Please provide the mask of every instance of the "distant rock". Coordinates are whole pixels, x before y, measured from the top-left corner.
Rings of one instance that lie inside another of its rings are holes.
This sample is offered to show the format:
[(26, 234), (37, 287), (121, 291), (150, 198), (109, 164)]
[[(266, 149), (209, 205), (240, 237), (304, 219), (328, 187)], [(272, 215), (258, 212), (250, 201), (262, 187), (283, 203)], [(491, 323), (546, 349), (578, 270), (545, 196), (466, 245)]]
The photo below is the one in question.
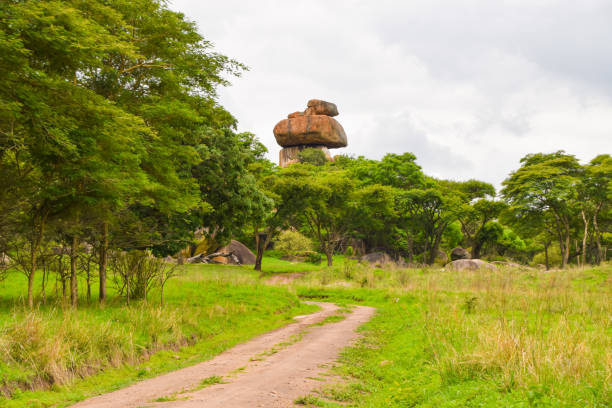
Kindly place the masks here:
[[(238, 264), (245, 265), (254, 265), (255, 263), (256, 257), (250, 249), (240, 242), (236, 240), (232, 240), (229, 244), (217, 250), (216, 252), (222, 254), (232, 254), (237, 260)], [(236, 261), (230, 257), (226, 257), (227, 262), (222, 263), (235, 263)]]
[(360, 261), (365, 261), (373, 265), (380, 266), (384, 266), (382, 265), (394, 263), (393, 259), (389, 255), (384, 252), (374, 252), (365, 255), (360, 258)]
[(344, 129), (336, 120), (329, 116), (323, 115), (303, 115), (281, 120), (274, 128), (273, 130), (277, 143), (283, 147), (288, 147), (300, 145), (320, 145), (332, 148), (347, 147), (347, 138)]
[(470, 259), (471, 257), (470, 253), (465, 249), (460, 247), (456, 247), (451, 251), (451, 255), (450, 256), (452, 261), (458, 260), (461, 259)]
[(442, 264), (443, 265), (447, 263), (448, 261), (448, 255), (443, 251), (439, 249), (438, 249), (434, 263)]
[(496, 270), (496, 268), (494, 265), (479, 259), (460, 259), (452, 261), (445, 266), (450, 270), (456, 271), (473, 270), (481, 269)]

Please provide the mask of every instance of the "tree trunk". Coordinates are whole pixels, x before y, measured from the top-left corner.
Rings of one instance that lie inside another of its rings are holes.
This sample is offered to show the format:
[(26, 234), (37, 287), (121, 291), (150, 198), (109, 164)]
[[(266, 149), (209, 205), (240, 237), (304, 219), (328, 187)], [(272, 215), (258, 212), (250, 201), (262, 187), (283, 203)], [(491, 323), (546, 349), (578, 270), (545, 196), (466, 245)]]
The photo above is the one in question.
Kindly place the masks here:
[(407, 234), (408, 236), (408, 253), (409, 263), (412, 264), (413, 262), (413, 238), (411, 234)]
[(471, 255), (472, 259), (480, 259), (481, 253), (482, 245), (479, 241), (475, 240), (474, 239), (474, 244), (472, 249), (472, 253)]
[(48, 274), (48, 265), (44, 258), (42, 258), (43, 268), (42, 282), (41, 295), (41, 300), (43, 305), (47, 304), (46, 303), (46, 288), (45, 281), (46, 277)]
[(33, 307), (33, 289), (35, 273), (37, 268), (37, 263), (38, 259), (37, 254), (41, 244), (44, 232), (45, 227), (46, 215), (42, 215), (40, 218), (40, 224), (37, 233), (36, 237), (32, 236), (30, 243), (30, 272), (28, 276), (28, 305), (31, 310)]
[(75, 234), (72, 238), (71, 250), (70, 255), (70, 298), (72, 307), (76, 308), (78, 304), (78, 292), (77, 269), (78, 243), (78, 239)]
[(327, 260), (327, 266), (330, 267), (332, 266), (333, 262), (333, 248), (330, 248), (328, 245), (325, 249), (325, 253)]
[(433, 265), (435, 261), (439, 247), (441, 241), (443, 229), (436, 236), (432, 245), (431, 246), (429, 257), (429, 261), (428, 263), (429, 265)]
[(563, 230), (564, 236), (562, 240), (561, 250), (562, 259), (562, 263), (561, 268), (564, 269), (568, 265), (570, 252), (571, 239), (569, 223), (566, 218), (562, 219), (563, 225)]
[(256, 235), (256, 242), (257, 252), (254, 270), (261, 271), (262, 265), (262, 261), (265, 248), (267, 241), (267, 236), (269, 235), (264, 232), (258, 232)]
[(545, 243), (544, 247), (545, 259), (545, 266), (546, 270), (548, 270), (550, 269), (549, 262), (548, 250), (550, 243)]
[(562, 265), (562, 269), (566, 268), (568, 264), (569, 260), (570, 250), (570, 243), (571, 237), (569, 232), (569, 228), (567, 228), (565, 234), (565, 244), (564, 242), (565, 251), (563, 255)]
[(130, 304), (130, 278), (131, 277), (127, 276), (126, 281), (126, 289), (127, 287), (126, 296), (126, 301), (128, 307)]
[(599, 209), (602, 206), (598, 206), (598, 209), (594, 212), (593, 219), (593, 226), (596, 244), (597, 248), (596, 263), (598, 266), (602, 261), (604, 259), (603, 254), (600, 236), (601, 235), (599, 231), (597, 219)]
[(87, 288), (86, 299), (88, 304), (90, 303), (91, 299), (91, 275), (90, 270), (91, 264), (90, 266), (90, 261), (89, 258), (87, 262), (86, 273), (87, 271), (86, 280)]
[(108, 223), (104, 221), (103, 228), (103, 233), (102, 240), (100, 244), (99, 255), (99, 300), (100, 304), (104, 304), (106, 297), (106, 274), (107, 270), (108, 250)]

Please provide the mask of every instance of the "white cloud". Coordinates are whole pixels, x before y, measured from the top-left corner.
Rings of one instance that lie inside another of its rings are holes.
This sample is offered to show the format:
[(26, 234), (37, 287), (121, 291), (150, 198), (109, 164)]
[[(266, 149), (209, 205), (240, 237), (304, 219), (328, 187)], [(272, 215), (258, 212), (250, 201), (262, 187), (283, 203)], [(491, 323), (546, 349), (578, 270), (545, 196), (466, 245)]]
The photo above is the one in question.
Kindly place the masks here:
[(304, 109), (307, 99), (318, 98), (337, 103), (340, 113), (338, 119), (347, 131), (349, 147), (335, 151), (380, 158), (387, 152), (413, 152), (427, 174), (454, 179), (478, 178), (499, 185), (505, 176), (518, 166), (519, 159), (527, 153), (564, 149), (585, 161), (600, 153), (612, 151), (612, 7), (610, 1), (452, 1), (323, 1), (243, 1), (207, 2), (174, 0), (171, 6), (196, 21), (202, 34), (216, 45), (216, 50), (248, 65), (252, 69), (220, 92), (222, 104), (239, 119), (239, 129), (255, 132), (270, 150), (270, 158), (277, 161), (278, 149), (272, 134), (273, 125), (291, 112)]

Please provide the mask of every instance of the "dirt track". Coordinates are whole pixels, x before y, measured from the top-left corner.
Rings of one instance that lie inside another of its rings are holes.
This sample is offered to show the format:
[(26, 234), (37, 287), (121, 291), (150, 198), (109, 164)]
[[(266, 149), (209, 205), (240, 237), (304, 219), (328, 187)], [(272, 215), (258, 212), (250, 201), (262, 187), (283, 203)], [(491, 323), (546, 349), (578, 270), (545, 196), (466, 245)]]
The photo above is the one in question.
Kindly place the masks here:
[[(317, 303), (323, 309), (315, 313), (296, 318), (296, 322), (229, 349), (211, 360), (138, 383), (123, 389), (80, 402), (72, 407), (102, 408), (131, 407), (179, 407), (183, 408), (202, 407), (291, 407), (294, 400), (322, 386), (319, 374), (326, 370), (321, 366), (335, 362), (341, 350), (357, 338), (356, 328), (368, 321), (374, 312), (373, 308), (361, 306), (355, 307), (343, 321), (316, 326), (311, 326), (336, 313), (339, 307), (329, 303)], [(221, 376), (225, 382), (194, 391), (202, 381), (213, 376)], [(170, 397), (173, 401), (153, 402), (160, 397)]]

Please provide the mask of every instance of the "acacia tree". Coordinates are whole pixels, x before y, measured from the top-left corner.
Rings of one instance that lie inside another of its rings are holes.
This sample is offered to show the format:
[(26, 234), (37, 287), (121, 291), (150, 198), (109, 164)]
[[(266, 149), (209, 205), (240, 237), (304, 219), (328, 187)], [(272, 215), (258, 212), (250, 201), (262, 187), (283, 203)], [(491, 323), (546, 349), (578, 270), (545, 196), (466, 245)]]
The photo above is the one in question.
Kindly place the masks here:
[(515, 171), (502, 183), (505, 188), (500, 192), (515, 213), (538, 213), (547, 224), (549, 229), (555, 232), (562, 257), (562, 268), (568, 264), (570, 253), (571, 231), (571, 223), (575, 211), (576, 189), (581, 172), (581, 167), (576, 158), (562, 151), (548, 154), (541, 153), (528, 155), (521, 159), (521, 167)]
[(348, 211), (348, 201), (351, 193), (354, 188), (354, 181), (346, 172), (339, 170), (323, 170), (329, 167), (323, 166), (315, 166), (307, 164), (295, 164), (290, 167), (281, 171), (276, 179), (276, 183), (272, 188), (276, 195), (276, 211), (281, 219), (299, 228), (303, 228), (308, 235), (318, 242), (321, 251), (326, 254), (328, 266), (332, 266), (334, 252), (345, 237), (348, 231), (347, 215)]
[(460, 205), (460, 201), (455, 193), (451, 190), (442, 189), (440, 185), (431, 185), (431, 187), (426, 189), (414, 189), (403, 192), (397, 196), (396, 202), (397, 210), (410, 224), (416, 231), (420, 231), (423, 237), (423, 261), (428, 264), (433, 264), (437, 255), (442, 239), (443, 234), (449, 224), (456, 220), (456, 213)]

